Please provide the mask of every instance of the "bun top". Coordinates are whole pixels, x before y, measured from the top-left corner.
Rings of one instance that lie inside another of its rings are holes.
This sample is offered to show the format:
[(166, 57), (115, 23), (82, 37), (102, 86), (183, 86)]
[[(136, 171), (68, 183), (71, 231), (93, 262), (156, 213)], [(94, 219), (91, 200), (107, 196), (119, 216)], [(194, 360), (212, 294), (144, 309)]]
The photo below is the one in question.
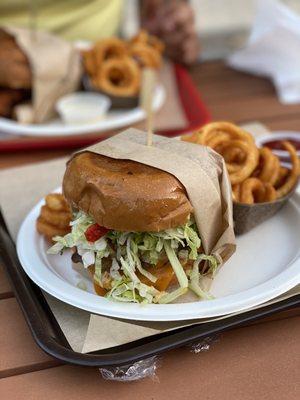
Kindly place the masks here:
[(184, 186), (172, 175), (159, 169), (133, 161), (115, 159), (89, 152), (85, 152), (74, 156), (69, 162), (63, 180), (63, 193), (72, 207), (80, 209), (91, 216), (100, 225), (110, 229), (121, 231), (156, 232), (176, 227), (185, 223), (193, 209), (186, 193)]

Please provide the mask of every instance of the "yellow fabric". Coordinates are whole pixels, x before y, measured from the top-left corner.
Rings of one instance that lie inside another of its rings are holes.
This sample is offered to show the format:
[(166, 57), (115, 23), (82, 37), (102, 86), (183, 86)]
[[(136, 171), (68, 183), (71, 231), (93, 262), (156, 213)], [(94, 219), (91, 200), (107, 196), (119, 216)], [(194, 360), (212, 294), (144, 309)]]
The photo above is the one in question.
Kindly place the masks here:
[(39, 29), (50, 31), (70, 40), (76, 40), (81, 39), (93, 41), (103, 37), (111, 36), (117, 34), (121, 18), (122, 4), (122, 0), (0, 0), (0, 25), (15, 25), (25, 27), (30, 27), (30, 8), (37, 15), (36, 22), (36, 27)]

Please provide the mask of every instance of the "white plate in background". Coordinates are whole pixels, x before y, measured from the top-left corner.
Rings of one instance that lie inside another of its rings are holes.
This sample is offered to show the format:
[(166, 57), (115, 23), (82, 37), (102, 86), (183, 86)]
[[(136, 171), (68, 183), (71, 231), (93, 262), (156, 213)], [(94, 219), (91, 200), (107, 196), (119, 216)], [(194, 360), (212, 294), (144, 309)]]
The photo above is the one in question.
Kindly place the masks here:
[[(46, 137), (78, 135), (88, 134), (97, 132), (99, 133), (129, 126), (142, 120), (145, 118), (145, 112), (139, 107), (135, 107), (137, 108), (118, 110), (112, 110), (101, 120), (90, 124), (70, 125), (66, 125), (58, 118), (43, 124), (21, 124), (13, 120), (0, 117), (0, 132), (5, 134)], [(160, 85), (155, 90), (153, 101), (153, 110), (158, 111), (164, 103), (166, 96), (164, 86)]]
[[(37, 233), (35, 226), (43, 201), (39, 202), (26, 217), (20, 229), (17, 241), (17, 250), (20, 261), (27, 275), (41, 288), (55, 297), (69, 304), (93, 313), (114, 317), (136, 320), (163, 321), (170, 321), (214, 317), (244, 310), (256, 306), (273, 298), (285, 292), (300, 283), (300, 194), (295, 194), (279, 213), (272, 218), (255, 228), (247, 234), (237, 237), (237, 251), (232, 257), (221, 269), (215, 278), (210, 292), (216, 297), (212, 300), (177, 304), (157, 304), (142, 306), (138, 304), (118, 303), (96, 295), (91, 281), (72, 269), (71, 258), (71, 251), (67, 251), (62, 255), (47, 255), (46, 251), (49, 246), (41, 235)], [(77, 285), (80, 280), (85, 280), (87, 291), (80, 290)]]

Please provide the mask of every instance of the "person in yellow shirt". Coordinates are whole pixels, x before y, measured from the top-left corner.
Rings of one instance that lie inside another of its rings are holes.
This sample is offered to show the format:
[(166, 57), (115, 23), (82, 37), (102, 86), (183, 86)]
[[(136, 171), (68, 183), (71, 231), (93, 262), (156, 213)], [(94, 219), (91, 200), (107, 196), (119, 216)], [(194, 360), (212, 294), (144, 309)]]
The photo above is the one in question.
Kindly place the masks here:
[[(50, 31), (70, 40), (76, 40), (80, 39), (94, 41), (100, 38), (107, 37), (118, 34), (122, 15), (122, 8), (126, 2), (121, 0), (61, 0), (57, 1), (51, 0), (0, 0), (0, 25), (29, 26), (35, 24), (38, 29)], [(138, 2), (140, 9), (141, 25), (164, 41), (166, 45), (166, 53), (170, 58), (188, 64), (194, 62), (198, 55), (198, 42), (194, 24), (193, 11), (188, 2), (183, 0), (141, 0)]]

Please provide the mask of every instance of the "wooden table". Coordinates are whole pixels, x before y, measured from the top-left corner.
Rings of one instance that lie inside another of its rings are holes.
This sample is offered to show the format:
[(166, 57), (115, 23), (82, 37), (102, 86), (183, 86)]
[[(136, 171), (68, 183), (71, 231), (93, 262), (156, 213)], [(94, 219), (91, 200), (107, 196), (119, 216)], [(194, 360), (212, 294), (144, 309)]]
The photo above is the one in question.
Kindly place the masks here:
[[(194, 355), (186, 348), (170, 352), (164, 356), (162, 364), (157, 373), (159, 381), (146, 380), (128, 384), (105, 382), (97, 370), (63, 365), (43, 353), (35, 344), (24, 321), (20, 310), (2, 270), (0, 268), (0, 352), (0, 399), (12, 400), (51, 399), (125, 399), (174, 399), (191, 398), (232, 400), (233, 399), (287, 399), (291, 400), (300, 398), (299, 361), (300, 347), (300, 321), (299, 312), (286, 312), (257, 324), (225, 333), (215, 345), (207, 352)], [(278, 102), (273, 87), (268, 81), (231, 70), (218, 61), (195, 66), (191, 72), (214, 119), (231, 120), (239, 123), (257, 120), (264, 123), (272, 129), (300, 130), (300, 105), (284, 106)], [(0, 155), (0, 168), (24, 164), (66, 155), (68, 151), (42, 151)]]

